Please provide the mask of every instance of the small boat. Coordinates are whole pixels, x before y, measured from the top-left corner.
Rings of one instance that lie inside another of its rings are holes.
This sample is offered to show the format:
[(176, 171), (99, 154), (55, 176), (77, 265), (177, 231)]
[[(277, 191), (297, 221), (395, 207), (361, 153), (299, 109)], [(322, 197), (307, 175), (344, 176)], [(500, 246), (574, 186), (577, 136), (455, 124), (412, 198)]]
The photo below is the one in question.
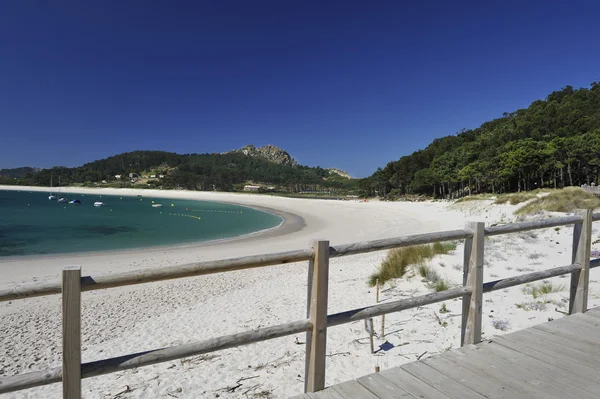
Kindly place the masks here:
[(81, 204), (81, 201), (77, 199), (76, 199), (69, 201), (69, 204)]
[(97, 207), (103, 206), (105, 204), (101, 201), (96, 201), (95, 203), (94, 201), (94, 206)]
[(60, 197), (58, 200), (59, 203), (64, 203), (68, 202), (67, 198), (63, 197)]
[(56, 196), (54, 194), (53, 196), (52, 189), (52, 174), (51, 176), (51, 180), (50, 184), (51, 182), (50, 189), (51, 187), (50, 194), (48, 197), (49, 200), (56, 200)]
[(154, 208), (158, 207), (162, 207), (162, 204), (152, 204), (152, 207), (156, 207)]

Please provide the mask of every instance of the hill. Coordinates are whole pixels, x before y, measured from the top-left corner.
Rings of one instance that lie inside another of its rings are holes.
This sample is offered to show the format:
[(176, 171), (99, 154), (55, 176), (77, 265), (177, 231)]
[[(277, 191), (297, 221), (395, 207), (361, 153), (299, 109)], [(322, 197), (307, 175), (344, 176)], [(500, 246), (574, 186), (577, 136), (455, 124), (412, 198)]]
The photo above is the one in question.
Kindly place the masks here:
[(11, 178), (21, 178), (40, 170), (41, 169), (29, 167), (18, 167), (20, 168), (4, 169), (0, 169), (0, 177)]
[(63, 186), (70, 185), (101, 185), (117, 187), (183, 188), (193, 190), (239, 191), (249, 184), (262, 186), (265, 190), (291, 192), (338, 192), (352, 190), (356, 185), (356, 180), (345, 179), (336, 174), (332, 176), (329, 171), (319, 167), (311, 167), (300, 165), (285, 151), (273, 146), (260, 147), (247, 146), (239, 150), (221, 154), (181, 154), (159, 151), (137, 151), (120, 154), (88, 163), (76, 168), (56, 167), (31, 173), (22, 178), (20, 184), (48, 186), (52, 175), (55, 183), (59, 180)]
[(550, 94), (546, 99), (533, 102), (529, 107), (505, 114), (500, 118), (484, 123), (476, 129), (464, 130), (457, 134), (436, 139), (427, 147), (390, 163), (359, 183), (363, 194), (391, 196), (418, 194), (440, 197), (456, 197), (474, 193), (523, 191), (546, 187), (562, 188), (566, 186), (599, 183), (600, 167), (600, 83), (594, 82), (590, 88), (574, 89), (570, 86)]

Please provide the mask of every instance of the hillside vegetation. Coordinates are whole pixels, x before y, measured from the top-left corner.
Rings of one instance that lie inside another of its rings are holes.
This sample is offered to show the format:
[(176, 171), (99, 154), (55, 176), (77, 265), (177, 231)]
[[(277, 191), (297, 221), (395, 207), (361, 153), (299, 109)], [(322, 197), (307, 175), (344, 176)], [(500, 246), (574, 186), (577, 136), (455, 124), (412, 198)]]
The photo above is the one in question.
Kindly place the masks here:
[(570, 86), (550, 94), (546, 99), (533, 102), (528, 108), (506, 113), (502, 117), (485, 123), (476, 129), (464, 130), (457, 134), (436, 139), (427, 147), (389, 163), (385, 168), (377, 170), (371, 177), (362, 180), (360, 185), (364, 195), (397, 196), (409, 194), (416, 194), (447, 198), (479, 193), (497, 193), (526, 191), (547, 187), (558, 188), (594, 183), (599, 184), (600, 164), (600, 83), (595, 82), (588, 88), (574, 89)]
[[(159, 151), (136, 151), (117, 155), (85, 164), (74, 168), (60, 167), (31, 171), (19, 179), (11, 178), (0, 179), (0, 183), (9, 184), (48, 186), (52, 175), (54, 185), (101, 185), (120, 187), (181, 188), (193, 190), (209, 190), (228, 191), (243, 190), (245, 184), (260, 184), (275, 191), (296, 192), (350, 192), (356, 187), (356, 180), (347, 179), (320, 167), (311, 167), (300, 165), (286, 152), (273, 146), (266, 146), (258, 149), (248, 145), (241, 150), (222, 154), (181, 154)], [(135, 174), (132, 179), (128, 174)]]

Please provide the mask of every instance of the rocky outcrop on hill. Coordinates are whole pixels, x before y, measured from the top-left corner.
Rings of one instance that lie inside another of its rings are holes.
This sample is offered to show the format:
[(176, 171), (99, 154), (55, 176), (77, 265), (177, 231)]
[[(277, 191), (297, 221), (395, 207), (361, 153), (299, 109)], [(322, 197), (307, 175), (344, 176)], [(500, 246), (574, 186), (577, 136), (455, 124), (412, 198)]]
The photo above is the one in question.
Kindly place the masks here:
[(342, 170), (335, 168), (327, 168), (326, 170), (331, 174), (336, 174), (340, 176), (345, 178), (350, 179), (352, 178), (348, 173)]
[(275, 163), (283, 165), (290, 166), (294, 167), (298, 165), (297, 161), (286, 151), (276, 146), (272, 145), (266, 145), (258, 148), (253, 145), (248, 145), (236, 150), (231, 152), (240, 152), (246, 155), (251, 156), (260, 157), (268, 160)]

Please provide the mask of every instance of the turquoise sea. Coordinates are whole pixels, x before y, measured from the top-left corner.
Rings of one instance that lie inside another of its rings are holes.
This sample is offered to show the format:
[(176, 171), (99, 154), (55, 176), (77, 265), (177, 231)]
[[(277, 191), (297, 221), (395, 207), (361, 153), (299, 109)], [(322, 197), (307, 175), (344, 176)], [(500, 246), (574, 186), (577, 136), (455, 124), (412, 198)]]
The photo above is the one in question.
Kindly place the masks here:
[[(60, 192), (56, 193), (57, 197), (81, 200), (80, 205), (49, 201), (47, 192), (11, 191), (0, 191), (0, 256), (38, 255), (79, 252), (100, 251), (174, 245), (235, 237), (278, 226), (282, 221), (281, 217), (251, 208), (228, 204), (204, 201), (164, 199), (154, 197), (106, 196)], [(93, 206), (95, 201), (101, 201), (106, 205), (99, 207)], [(152, 204), (162, 204), (154, 208)]]

